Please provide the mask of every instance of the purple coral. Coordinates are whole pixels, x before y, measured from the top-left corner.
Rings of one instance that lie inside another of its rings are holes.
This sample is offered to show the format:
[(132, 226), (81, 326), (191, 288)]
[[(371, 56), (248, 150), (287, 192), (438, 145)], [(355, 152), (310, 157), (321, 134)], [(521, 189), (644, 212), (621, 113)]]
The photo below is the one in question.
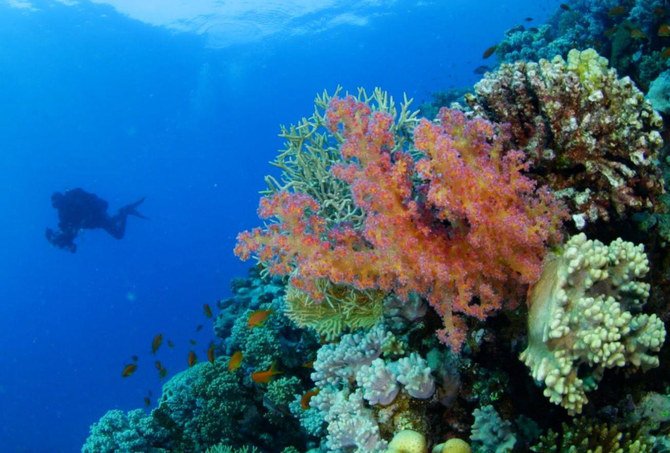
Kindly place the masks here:
[(418, 399), (426, 399), (431, 397), (435, 392), (435, 382), (431, 374), (431, 370), (426, 361), (418, 354), (414, 352), (407, 357), (402, 358), (390, 365), (398, 382), (404, 386), (404, 390), (411, 396)]

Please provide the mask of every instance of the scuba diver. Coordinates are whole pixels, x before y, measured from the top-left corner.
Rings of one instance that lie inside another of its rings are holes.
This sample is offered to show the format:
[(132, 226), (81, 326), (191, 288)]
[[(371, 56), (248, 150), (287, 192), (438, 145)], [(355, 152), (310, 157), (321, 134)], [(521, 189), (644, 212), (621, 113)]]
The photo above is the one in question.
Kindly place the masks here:
[(127, 216), (132, 215), (140, 218), (148, 219), (135, 209), (144, 201), (144, 197), (137, 201), (120, 208), (116, 214), (111, 216), (107, 213), (108, 203), (94, 194), (87, 192), (80, 188), (74, 188), (63, 193), (54, 192), (51, 197), (52, 206), (58, 210), (59, 222), (58, 227), (60, 231), (55, 231), (50, 228), (46, 228), (46, 238), (51, 244), (74, 253), (78, 250), (74, 240), (81, 229), (92, 229), (101, 228), (117, 239), (123, 238), (125, 231)]

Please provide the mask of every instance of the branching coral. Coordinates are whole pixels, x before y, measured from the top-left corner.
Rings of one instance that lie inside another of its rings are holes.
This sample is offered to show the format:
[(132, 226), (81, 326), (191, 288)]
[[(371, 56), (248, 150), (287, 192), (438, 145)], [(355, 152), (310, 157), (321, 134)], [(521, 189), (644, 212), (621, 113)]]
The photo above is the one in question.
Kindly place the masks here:
[(573, 419), (570, 424), (563, 423), (561, 433), (557, 433), (552, 430), (540, 438), (539, 442), (530, 449), (534, 452), (539, 453), (577, 452), (591, 453), (606, 452), (646, 453), (654, 451), (651, 439), (640, 433), (622, 432), (617, 426), (604, 423), (597, 423), (596, 421), (584, 418)]
[[(315, 110), (311, 118), (304, 118), (296, 125), (282, 126), (280, 136), (285, 140), (285, 147), (271, 164), (282, 170), (279, 180), (271, 176), (266, 177), (267, 190), (261, 192), (267, 196), (282, 191), (289, 191), (307, 194), (316, 200), (319, 206), (318, 214), (332, 224), (343, 222), (361, 225), (365, 214), (354, 204), (349, 186), (344, 182), (334, 176), (330, 170), (333, 166), (343, 162), (342, 156), (338, 148), (345, 139), (341, 134), (333, 134), (328, 128), (325, 112), (331, 100), (341, 92), (340, 86), (332, 96), (325, 92), (315, 98)], [(382, 112), (397, 119), (393, 126), (393, 133), (398, 139), (396, 145), (401, 149), (411, 136), (411, 132), (418, 121), (417, 116), (418, 112), (410, 110), (411, 101), (405, 98), (398, 108), (390, 95), (376, 87), (370, 95), (362, 87), (356, 96), (357, 100), (371, 106), (372, 110)]]
[(502, 65), (497, 72), (487, 74), (475, 87), (476, 96), (469, 96), (469, 103), (477, 113), (497, 122), (509, 124), (514, 145), (525, 149), (530, 158), (532, 175), (562, 195), (566, 199), (578, 227), (583, 227), (586, 221), (625, 217), (632, 212), (653, 208), (655, 200), (664, 190), (657, 160), (662, 141), (659, 131), (662, 125), (660, 117), (628, 77), (618, 79), (616, 71), (607, 67), (607, 61), (590, 48), (582, 52), (571, 50), (566, 61), (559, 57), (537, 63), (523, 62)]
[(348, 285), (360, 290), (376, 290), (395, 293), (406, 301), (413, 292), (425, 296), (443, 319), (445, 327), (438, 334), (458, 352), (465, 337), (465, 322), (455, 312), (483, 319), (500, 309), (504, 298), (515, 285), (532, 283), (538, 277), (546, 243), (558, 240), (563, 210), (546, 190), (536, 189), (534, 183), (521, 174), (527, 168), (521, 152), (506, 150), (504, 137), (497, 134), (493, 125), (483, 120), (467, 121), (461, 112), (442, 109), (437, 125), (424, 120), (415, 128), (415, 146), (422, 156), (416, 164), (411, 154), (398, 148), (392, 115), (379, 111), (373, 112), (368, 105), (349, 97), (332, 100), (326, 115), (331, 132), (344, 137), (340, 150), (344, 163), (331, 168), (333, 175), (350, 186), (354, 202), (366, 215), (360, 229), (346, 223), (330, 228), (327, 220), (318, 214), (321, 208), (317, 200), (305, 193), (281, 191), (262, 199), (259, 211), (261, 218), (275, 217), (279, 222), (239, 234), (235, 253), (245, 260), (254, 253), (272, 274), (291, 275), (291, 284), (320, 302), (324, 297), (316, 282), (325, 279), (336, 285)]
[(473, 411), (474, 421), (470, 438), (474, 447), (475, 451), (481, 451), (497, 453), (504, 453), (512, 451), (516, 442), (516, 437), (512, 429), (512, 422), (502, 419), (493, 406), (487, 405)]
[(665, 329), (662, 321), (655, 315), (637, 314), (649, 294), (649, 284), (640, 281), (648, 271), (648, 262), (642, 247), (618, 239), (607, 246), (598, 241), (587, 240), (583, 233), (568, 240), (562, 253), (548, 260), (541, 277), (530, 294), (529, 331), (529, 345), (520, 358), (530, 367), (534, 378), (546, 385), (544, 393), (552, 402), (566, 408), (570, 414), (580, 413), (587, 400), (586, 392), (595, 389), (606, 368), (622, 367), (627, 364), (645, 370), (658, 366), (660, 360), (652, 354), (659, 351), (665, 339)]

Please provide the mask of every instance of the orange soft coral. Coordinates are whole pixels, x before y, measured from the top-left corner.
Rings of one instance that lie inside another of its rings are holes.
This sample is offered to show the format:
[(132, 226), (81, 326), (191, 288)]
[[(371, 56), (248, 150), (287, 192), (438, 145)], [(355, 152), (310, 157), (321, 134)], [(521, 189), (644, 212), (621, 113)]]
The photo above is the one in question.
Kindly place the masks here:
[(325, 278), (335, 284), (394, 292), (403, 299), (413, 292), (424, 296), (444, 320), (445, 326), (438, 334), (458, 352), (465, 337), (465, 322), (454, 312), (482, 319), (500, 309), (510, 289), (534, 282), (538, 276), (547, 243), (556, 240), (564, 211), (547, 191), (536, 189), (534, 183), (520, 173), (525, 169), (522, 152), (505, 150), (503, 137), (497, 134), (492, 124), (482, 120), (468, 121), (459, 111), (441, 110), (438, 125), (423, 120), (415, 130), (415, 146), (425, 155), (416, 163), (409, 153), (395, 148), (392, 115), (372, 111), (368, 105), (349, 97), (332, 99), (327, 114), (330, 131), (341, 133), (345, 139), (340, 149), (344, 163), (332, 168), (333, 174), (349, 184), (356, 205), (366, 213), (363, 228), (357, 229), (344, 225), (328, 230), (325, 220), (317, 215), (318, 203), (306, 194), (281, 192), (261, 200), (260, 216), (279, 220), (266, 228), (240, 234), (235, 252), (245, 260), (253, 253), (275, 274), (290, 275), (292, 284), (319, 300), (316, 280)]

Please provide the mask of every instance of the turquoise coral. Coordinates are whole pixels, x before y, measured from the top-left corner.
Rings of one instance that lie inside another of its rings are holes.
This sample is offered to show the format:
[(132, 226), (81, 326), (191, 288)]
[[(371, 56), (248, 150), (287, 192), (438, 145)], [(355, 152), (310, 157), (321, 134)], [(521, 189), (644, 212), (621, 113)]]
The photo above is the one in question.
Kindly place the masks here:
[(118, 409), (108, 411), (100, 420), (91, 426), (89, 435), (82, 449), (82, 453), (98, 453), (137, 452), (157, 453), (170, 451), (168, 449), (160, 448), (159, 445), (164, 445), (170, 434), (168, 430), (160, 426), (155, 420), (140, 409), (134, 410), (127, 413)]
[(487, 405), (473, 411), (474, 421), (470, 438), (474, 453), (506, 453), (512, 451), (516, 443), (516, 437), (513, 431), (511, 422), (507, 420), (502, 419), (493, 406)]

